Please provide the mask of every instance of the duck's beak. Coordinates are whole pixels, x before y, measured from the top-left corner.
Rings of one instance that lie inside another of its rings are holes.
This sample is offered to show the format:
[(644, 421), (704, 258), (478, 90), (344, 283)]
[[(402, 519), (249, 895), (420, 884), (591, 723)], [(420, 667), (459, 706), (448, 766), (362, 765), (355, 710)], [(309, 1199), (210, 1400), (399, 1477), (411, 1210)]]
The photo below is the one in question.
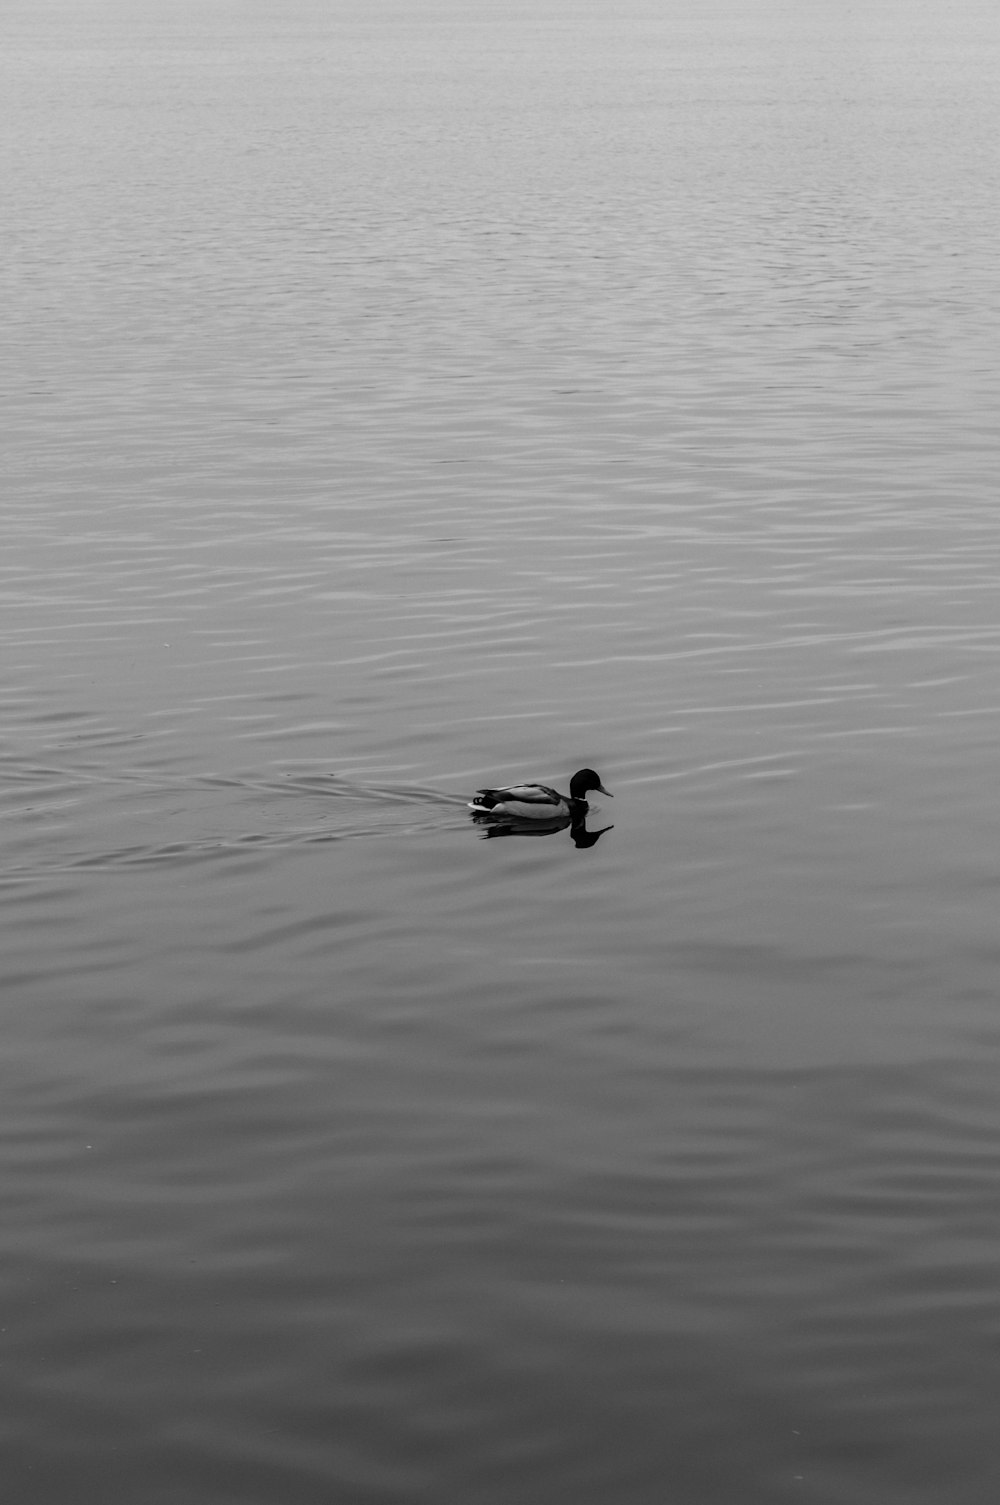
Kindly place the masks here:
[(608, 797), (614, 797), (611, 793), (604, 788), (600, 783), (597, 787), (597, 791)]

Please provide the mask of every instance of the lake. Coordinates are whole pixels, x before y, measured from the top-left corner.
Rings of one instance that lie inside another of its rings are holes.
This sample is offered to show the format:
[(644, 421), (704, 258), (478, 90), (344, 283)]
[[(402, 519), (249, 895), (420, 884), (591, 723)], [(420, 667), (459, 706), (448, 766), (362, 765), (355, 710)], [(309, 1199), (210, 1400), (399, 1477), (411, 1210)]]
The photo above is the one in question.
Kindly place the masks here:
[[(79, 1505), (782, 1505), (984, 1505), (1000, 1488), (995, 1436), (1000, 1364), (1000, 938), (1000, 663), (998, 462), (1000, 13), (984, 1), (540, 1), (378, 0), (10, 0), (0, 20), (4, 461), (0, 575), (0, 998), (2, 1002), (0, 1363), (5, 1499)], [(476, 788), (535, 778), (562, 788), (586, 764), (604, 778), (580, 844), (565, 830), (491, 839), (465, 807)]]

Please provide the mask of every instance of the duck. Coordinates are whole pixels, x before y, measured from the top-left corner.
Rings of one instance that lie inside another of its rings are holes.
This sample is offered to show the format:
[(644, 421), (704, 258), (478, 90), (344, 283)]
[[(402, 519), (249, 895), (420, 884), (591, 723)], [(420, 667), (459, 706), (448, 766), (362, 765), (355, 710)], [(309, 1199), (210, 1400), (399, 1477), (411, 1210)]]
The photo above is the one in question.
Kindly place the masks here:
[(583, 768), (571, 777), (569, 795), (562, 794), (553, 788), (539, 783), (527, 783), (501, 788), (480, 789), (473, 800), (469, 802), (469, 808), (481, 815), (510, 819), (554, 822), (562, 819), (581, 820), (588, 812), (587, 794), (595, 790), (608, 797), (614, 797), (603, 787), (600, 777), (593, 769)]

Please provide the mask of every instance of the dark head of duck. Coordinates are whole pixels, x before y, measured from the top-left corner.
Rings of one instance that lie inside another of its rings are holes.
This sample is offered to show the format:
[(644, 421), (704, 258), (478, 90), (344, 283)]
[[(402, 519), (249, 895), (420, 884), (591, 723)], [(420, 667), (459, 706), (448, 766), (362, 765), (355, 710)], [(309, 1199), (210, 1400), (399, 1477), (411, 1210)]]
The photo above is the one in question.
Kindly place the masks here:
[(570, 782), (570, 799), (585, 807), (587, 803), (586, 797), (589, 792), (596, 791), (608, 797), (614, 797), (603, 786), (599, 776), (593, 769), (585, 768), (574, 774)]

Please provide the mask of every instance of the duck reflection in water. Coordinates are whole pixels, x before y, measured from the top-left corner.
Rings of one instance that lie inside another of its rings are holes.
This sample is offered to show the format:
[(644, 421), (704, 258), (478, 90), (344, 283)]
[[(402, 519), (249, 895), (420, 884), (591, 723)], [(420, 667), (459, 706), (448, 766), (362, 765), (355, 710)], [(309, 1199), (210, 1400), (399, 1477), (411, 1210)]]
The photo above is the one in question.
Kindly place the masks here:
[(519, 820), (506, 816), (496, 816), (486, 813), (474, 813), (472, 817), (473, 823), (483, 828), (483, 839), (511, 836), (545, 836), (569, 829), (572, 840), (578, 848), (587, 848), (595, 845), (602, 835), (613, 829), (612, 825), (595, 830), (588, 830), (585, 816), (574, 817), (567, 815), (543, 822), (539, 820)]

